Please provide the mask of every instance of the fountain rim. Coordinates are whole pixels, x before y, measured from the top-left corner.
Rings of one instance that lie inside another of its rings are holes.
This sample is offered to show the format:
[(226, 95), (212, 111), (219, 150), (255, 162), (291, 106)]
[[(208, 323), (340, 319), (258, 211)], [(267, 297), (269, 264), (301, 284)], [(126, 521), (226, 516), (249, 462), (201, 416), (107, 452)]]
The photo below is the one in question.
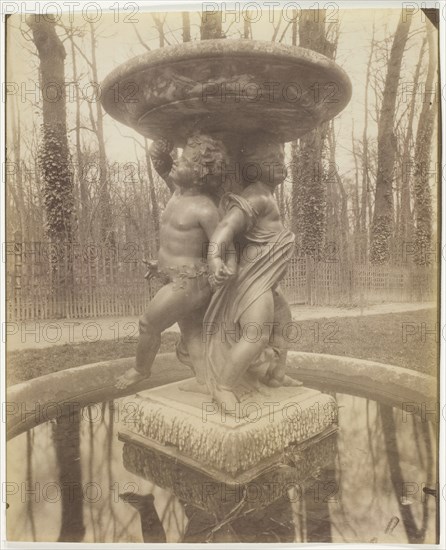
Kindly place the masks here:
[(119, 78), (126, 77), (142, 69), (168, 62), (178, 62), (193, 59), (197, 57), (204, 58), (251, 55), (263, 58), (268, 56), (300, 62), (309, 66), (319, 65), (323, 69), (333, 70), (343, 77), (344, 83), (351, 89), (351, 81), (345, 70), (337, 63), (321, 53), (302, 47), (267, 41), (239, 39), (212, 39), (206, 40), (194, 41), (158, 48), (132, 58), (120, 64), (105, 77), (102, 82), (103, 87), (108, 86)]
[(320, 122), (332, 119), (344, 109), (352, 97), (352, 83), (347, 73), (339, 64), (320, 53), (306, 48), (267, 41), (239, 39), (212, 39), (208, 40), (195, 41), (159, 48), (134, 57), (119, 65), (104, 78), (101, 84), (101, 103), (106, 112), (122, 123), (127, 124), (117, 115), (115, 96), (111, 91), (120, 81), (126, 80), (139, 73), (164, 64), (169, 65), (197, 59), (208, 59), (243, 58), (247, 57), (285, 61), (324, 72), (327, 76), (331, 74), (336, 82), (342, 89), (342, 94), (335, 113)]
[[(62, 405), (75, 405), (81, 407), (94, 403), (116, 399), (168, 383), (189, 378), (191, 374), (189, 369), (178, 361), (175, 352), (158, 354), (154, 366), (166, 360), (174, 365), (174, 372), (166, 373), (165, 369), (159, 369), (149, 378), (126, 390), (117, 390), (114, 386), (115, 379), (134, 364), (134, 357), (98, 362), (51, 373), (11, 386), (7, 390), (7, 405), (21, 404), (18, 410), (7, 419), (6, 439), (9, 440), (56, 417)], [(389, 403), (394, 407), (400, 408), (404, 402), (424, 403), (429, 401), (438, 389), (437, 380), (433, 376), (410, 369), (358, 358), (306, 352), (288, 351), (287, 366), (290, 374), (294, 375), (311, 388), (332, 388), (341, 393), (371, 398), (376, 401)], [(27, 411), (23, 419), (23, 409)], [(32, 414), (33, 407), (36, 413)]]

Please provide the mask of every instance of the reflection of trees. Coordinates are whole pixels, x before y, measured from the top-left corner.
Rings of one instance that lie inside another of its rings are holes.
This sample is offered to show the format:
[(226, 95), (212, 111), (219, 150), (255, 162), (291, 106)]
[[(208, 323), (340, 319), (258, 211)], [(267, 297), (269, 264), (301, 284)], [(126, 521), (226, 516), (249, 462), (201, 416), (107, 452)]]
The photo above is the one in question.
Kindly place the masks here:
[(141, 530), (144, 543), (145, 542), (166, 542), (166, 537), (162, 522), (159, 518), (154, 503), (154, 498), (153, 494), (141, 495), (132, 492), (128, 492), (123, 494), (119, 495), (122, 500), (136, 509), (140, 517)]
[[(112, 464), (113, 460), (113, 450), (114, 428), (114, 401), (108, 401), (108, 423), (106, 429), (106, 459), (108, 478), (108, 487), (112, 487), (114, 480)], [(111, 523), (113, 531), (113, 541), (116, 541), (116, 526), (119, 521), (116, 515), (114, 506), (113, 505), (113, 496), (111, 491), (108, 491), (108, 505), (110, 517), (109, 520)], [(101, 418), (105, 418), (104, 414)]]
[(188, 521), (182, 540), (183, 543), (195, 543), (212, 542), (216, 543), (229, 542), (239, 542), (243, 543), (266, 542), (295, 542), (295, 527), (290, 500), (286, 494), (268, 506), (259, 508), (242, 498), (229, 512), (223, 513), (218, 510), (212, 510), (204, 511), (186, 502), (182, 502)]
[[(344, 542), (349, 542), (350, 539), (347, 530), (349, 530), (354, 540), (359, 540), (358, 533), (353, 526), (351, 521), (348, 518), (349, 514), (345, 507), (345, 503), (343, 498), (344, 476), (344, 470), (347, 475), (347, 486), (352, 472), (347, 471), (343, 462), (345, 455), (349, 448), (350, 444), (350, 438), (352, 435), (352, 430), (348, 433), (348, 439), (345, 438), (345, 435), (341, 429), (336, 442), (337, 446), (335, 461), (336, 467), (336, 473), (335, 477), (338, 489), (336, 505), (340, 513), (340, 519), (343, 521), (338, 523), (338, 518), (336, 514), (331, 513), (331, 525), (333, 530), (337, 532)], [(354, 399), (350, 401), (350, 407), (354, 407), (356, 400)], [(338, 393), (333, 395), (338, 403)], [(359, 419), (360, 414), (356, 415)], [(350, 425), (350, 431), (352, 428)]]
[[(435, 487), (436, 435), (434, 427), (414, 417), (404, 424), (390, 408), (357, 398), (338, 396), (342, 418), (334, 474), (328, 479), (318, 478), (320, 503), (313, 501), (316, 486), (308, 485), (309, 492), (305, 498), (293, 499), (293, 516), (283, 502), (266, 511), (245, 509), (226, 525), (225, 518), (215, 517), (196, 510), (183, 510), (176, 497), (148, 482), (128, 476), (123, 467), (119, 445), (116, 440), (115, 410), (113, 406), (92, 405), (89, 414), (84, 414), (81, 435), (83, 461), (79, 459), (79, 414), (59, 419), (52, 430), (59, 470), (60, 487), (68, 486), (70, 490), (62, 494), (60, 540), (94, 540), (98, 542), (140, 542), (142, 522), (146, 533), (153, 532), (153, 526), (149, 529), (146, 519), (152, 517), (153, 507), (149, 514), (143, 503), (153, 502), (150, 492), (156, 497), (156, 507), (168, 541), (173, 542), (186, 533), (184, 542), (204, 541), (212, 531), (212, 540), (235, 539), (246, 542), (277, 542), (323, 540), (321, 529), (330, 528), (333, 542), (367, 542), (373, 530), (384, 528), (396, 505), (393, 493), (398, 497), (400, 527), (405, 529), (410, 542), (428, 542), (432, 529), (428, 522), (433, 503), (432, 496), (427, 495), (411, 504), (403, 500), (405, 483), (421, 480), (429, 487)], [(30, 488), (48, 472), (52, 480), (52, 466), (48, 466), (48, 431), (46, 427), (36, 432), (27, 433), (25, 442), (26, 460), (24, 464), (27, 484)], [(41, 508), (30, 498), (24, 504), (21, 519), (27, 522), (22, 528), (29, 540), (42, 540)], [(91, 481), (102, 490), (102, 496), (96, 501), (82, 500), (82, 480), (85, 486)], [(141, 509), (118, 501), (118, 493), (134, 492), (143, 504)], [(333, 478), (338, 482), (335, 502), (321, 503), (330, 491)], [(85, 511), (87, 536), (83, 538), (82, 506)], [(185, 512), (190, 522), (185, 528)], [(409, 477), (412, 470), (417, 478)], [(417, 497), (423, 494), (419, 487)]]
[[(88, 472), (88, 480), (91, 481), (94, 479), (93, 471), (94, 453), (94, 439), (93, 420), (92, 409), (90, 405), (87, 407), (88, 417), (89, 439), (89, 449)], [(93, 515), (93, 509), (90, 505), (89, 510), (90, 516), (93, 533), (93, 539), (95, 543), (97, 539), (96, 534), (96, 526)]]
[[(33, 479), (32, 460), (34, 437), (34, 430), (30, 430), (26, 432), (26, 483), (29, 488), (33, 487)], [(28, 517), (31, 529), (32, 539), (35, 543), (36, 539), (36, 528), (35, 524), (33, 508), (31, 499), (26, 499), (26, 503), (27, 517)]]
[[(374, 439), (372, 436), (370, 422), (370, 401), (368, 398), (366, 401), (366, 418), (367, 434), (368, 448), (373, 466), (376, 464), (376, 459), (374, 451), (373, 443)], [(376, 469), (375, 467), (372, 469), (373, 473), (373, 494), (372, 499), (370, 505), (370, 509), (372, 508), (376, 500), (377, 496), (377, 480)], [(376, 442), (376, 436), (375, 439)]]
[(58, 542), (79, 542), (83, 540), (85, 529), (83, 521), (83, 497), (82, 476), (80, 454), (80, 412), (67, 409), (55, 422), (53, 432), (53, 438), (59, 472), (59, 481), (61, 494), (62, 514), (61, 525)]
[(101, 498), (96, 502), (87, 502), (91, 519), (92, 533), (94, 542), (118, 541), (118, 529), (124, 537), (129, 536), (128, 526), (122, 526), (121, 520), (116, 514), (116, 495), (112, 488), (118, 481), (113, 473), (114, 413), (114, 401), (107, 403), (101, 403), (99, 418), (97, 414), (97, 406), (89, 407), (88, 421), (89, 445), (89, 481), (99, 485)]
[(144, 504), (144, 496), (138, 493), (140, 489), (139, 484), (127, 481), (123, 471), (120, 453), (116, 453), (116, 438), (115, 428), (119, 410), (113, 401), (107, 403), (93, 404), (87, 408), (84, 418), (86, 424), (84, 444), (86, 445), (85, 454), (87, 460), (86, 465), (86, 483), (93, 483), (100, 489), (100, 497), (95, 502), (86, 500), (85, 505), (89, 519), (88, 526), (91, 531), (91, 538), (96, 542), (139, 542), (139, 528), (134, 526), (139, 524), (138, 518), (143, 521), (146, 529), (147, 525), (145, 514), (148, 509), (142, 505), (140, 516), (137, 505), (129, 507), (118, 502), (118, 493), (127, 491), (126, 486), (133, 492), (134, 500)]
[[(387, 405), (379, 404), (379, 408), (382, 421), (382, 426), (391, 479), (406, 534), (410, 543), (416, 543), (420, 544), (424, 542), (426, 535), (428, 519), (428, 502), (426, 497), (422, 503), (422, 521), (421, 528), (417, 527), (410, 503), (403, 502), (403, 498), (405, 493), (405, 482), (400, 463), (400, 456), (397, 439), (396, 426), (394, 416), (393, 408)], [(421, 426), (423, 441), (426, 447), (427, 459), (427, 474), (430, 481), (433, 464), (433, 455), (428, 423), (422, 421)], [(418, 431), (414, 431), (414, 436), (416, 440), (419, 436)], [(420, 441), (416, 444), (420, 447)]]
[(184, 531), (184, 526), (180, 525), (181, 524), (179, 516), (178, 511), (175, 505), (177, 499), (172, 493), (168, 498), (163, 512), (161, 516), (161, 521), (164, 526), (167, 533), (171, 533), (172, 527), (176, 532), (181, 533)]
[[(317, 493), (313, 491), (311, 485), (305, 492), (306, 531), (307, 535), (307, 542), (323, 542), (325, 543), (332, 542), (332, 534), (329, 504), (330, 496), (333, 486), (337, 487), (335, 469), (333, 459), (333, 466), (322, 470), (319, 476), (315, 481), (318, 486)], [(320, 495), (320, 487), (322, 490), (322, 495)], [(335, 494), (339, 492), (335, 490)]]

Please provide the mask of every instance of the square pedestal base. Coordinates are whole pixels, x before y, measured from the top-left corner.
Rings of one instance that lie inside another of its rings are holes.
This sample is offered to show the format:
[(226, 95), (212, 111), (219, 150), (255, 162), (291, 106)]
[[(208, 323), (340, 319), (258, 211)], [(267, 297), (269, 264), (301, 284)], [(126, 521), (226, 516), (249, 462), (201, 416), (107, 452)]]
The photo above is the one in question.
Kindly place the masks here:
[(254, 393), (246, 396), (231, 416), (223, 415), (208, 395), (182, 391), (180, 388), (184, 382), (177, 382), (139, 393), (131, 399), (133, 414), (125, 419), (119, 434), (120, 439), (130, 444), (147, 449), (181, 463), (217, 481), (232, 484), (248, 482), (276, 465), (295, 461), (296, 453), (336, 431), (337, 421), (337, 405), (332, 396), (305, 387), (277, 388), (268, 389), (266, 393)]

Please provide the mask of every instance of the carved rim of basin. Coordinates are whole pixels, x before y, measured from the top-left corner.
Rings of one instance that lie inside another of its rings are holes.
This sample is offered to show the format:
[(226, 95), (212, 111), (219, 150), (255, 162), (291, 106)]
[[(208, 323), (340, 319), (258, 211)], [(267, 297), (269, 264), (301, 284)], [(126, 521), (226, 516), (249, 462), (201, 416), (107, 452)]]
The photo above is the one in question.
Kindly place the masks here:
[[(69, 411), (78, 410), (86, 406), (123, 397), (147, 389), (191, 377), (190, 369), (178, 361), (175, 353), (162, 353), (157, 356), (150, 378), (129, 389), (117, 390), (114, 386), (117, 377), (134, 364), (134, 357), (90, 364), (53, 373), (11, 386), (7, 390), (7, 402), (4, 412), (7, 424), (7, 440), (61, 415), (68, 406)], [(423, 415), (422, 403), (430, 411), (437, 407), (437, 380), (432, 376), (415, 371), (391, 365), (349, 357), (289, 351), (287, 364), (289, 374), (303, 381), (306, 386), (325, 391), (334, 391), (363, 397), (388, 404), (402, 410), (405, 404), (410, 404), (406, 412)], [(436, 422), (439, 418), (430, 413), (426, 419)]]
[(262, 132), (269, 133), (278, 143), (296, 139), (322, 123), (333, 118), (344, 109), (351, 97), (351, 82), (346, 72), (333, 61), (316, 52), (298, 47), (262, 41), (221, 39), (200, 41), (158, 49), (132, 59), (116, 68), (103, 82), (101, 99), (104, 109), (114, 118), (152, 139), (167, 137), (178, 146), (183, 146), (186, 138), (196, 129), (214, 134), (247, 135)]

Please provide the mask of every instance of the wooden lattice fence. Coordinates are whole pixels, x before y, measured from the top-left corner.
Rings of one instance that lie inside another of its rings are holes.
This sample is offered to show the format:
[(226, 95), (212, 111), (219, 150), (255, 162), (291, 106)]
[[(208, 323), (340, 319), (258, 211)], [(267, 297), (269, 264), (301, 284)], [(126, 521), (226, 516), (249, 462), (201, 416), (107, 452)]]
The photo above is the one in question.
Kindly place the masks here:
[[(15, 242), (6, 249), (7, 277), (7, 319), (17, 321), (40, 319), (114, 317), (140, 315), (147, 307), (151, 298), (159, 287), (156, 282), (149, 283), (144, 279), (145, 267), (141, 261), (143, 255), (134, 250), (130, 254), (128, 249), (123, 253), (113, 253), (84, 248), (71, 257), (73, 251), (61, 253), (42, 252), (30, 247), (28, 243)], [(435, 300), (437, 295), (435, 266), (423, 267), (410, 265), (392, 266), (361, 265), (336, 261), (324, 261), (316, 262), (311, 258), (293, 258), (281, 286), (290, 304), (344, 306), (365, 306), (373, 303), (427, 301)]]
[(437, 280), (436, 266), (394, 265), (382, 265), (360, 264), (344, 262), (316, 262), (311, 258), (293, 258), (290, 264), (287, 275), (282, 284), (282, 288), (291, 304), (299, 304), (337, 306), (365, 306), (369, 304), (388, 302), (417, 302), (434, 301), (437, 297)]

